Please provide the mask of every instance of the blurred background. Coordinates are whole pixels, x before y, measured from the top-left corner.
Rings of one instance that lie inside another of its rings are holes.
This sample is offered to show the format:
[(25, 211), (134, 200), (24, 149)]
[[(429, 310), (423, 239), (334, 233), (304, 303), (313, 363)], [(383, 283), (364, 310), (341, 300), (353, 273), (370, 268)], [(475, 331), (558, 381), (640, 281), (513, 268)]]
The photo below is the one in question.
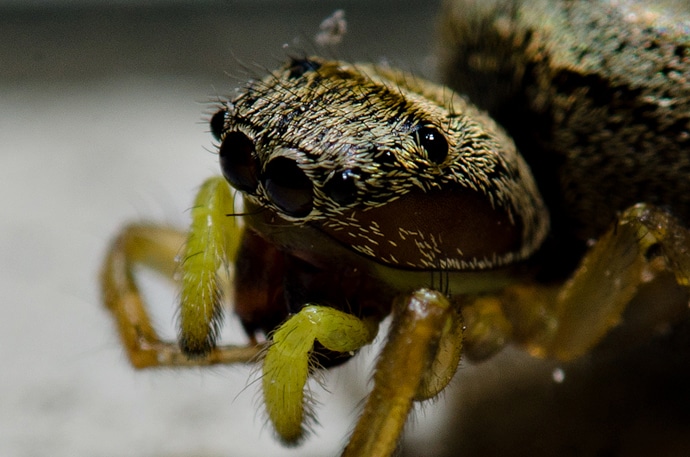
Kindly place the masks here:
[[(347, 60), (385, 62), (436, 79), (433, 52), (438, 1), (358, 0), (56, 1), (0, 1), (0, 371), (0, 456), (143, 456), (152, 457), (313, 456), (338, 455), (365, 395), (376, 349), (368, 349), (351, 362), (324, 375), (324, 387), (313, 383), (319, 423), (301, 448), (284, 449), (264, 422), (254, 366), (237, 366), (206, 369), (134, 371), (129, 365), (109, 317), (101, 306), (97, 282), (100, 265), (110, 240), (127, 221), (155, 221), (185, 227), (194, 192), (205, 178), (219, 172), (207, 124), (215, 100), (231, 95), (248, 78), (262, 75), (292, 55), (318, 54)], [(535, 360), (510, 347), (488, 363), (473, 365), (464, 361), (451, 387), (436, 401), (418, 408), (408, 432), (405, 456), (458, 455), (551, 455), (690, 455), (690, 352), (690, 325), (680, 331), (667, 329), (647, 345), (648, 333), (634, 331), (607, 339), (595, 353), (571, 365)], [(164, 334), (174, 336), (175, 293), (150, 277), (148, 292)], [(313, 42), (320, 23), (337, 9), (344, 9), (349, 29), (341, 46), (322, 49)], [(642, 313), (652, 312), (660, 293), (652, 291), (640, 300)], [(226, 336), (241, 341), (241, 331), (229, 321)], [(686, 294), (672, 300), (685, 306)]]

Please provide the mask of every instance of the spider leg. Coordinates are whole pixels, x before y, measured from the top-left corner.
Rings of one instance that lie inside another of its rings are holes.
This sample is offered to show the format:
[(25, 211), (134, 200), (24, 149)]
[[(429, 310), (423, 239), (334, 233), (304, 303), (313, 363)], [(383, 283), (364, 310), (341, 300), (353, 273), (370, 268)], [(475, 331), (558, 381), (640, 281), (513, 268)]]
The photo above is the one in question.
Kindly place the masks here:
[[(647, 204), (638, 204), (624, 211), (613, 226), (601, 237), (585, 256), (573, 276), (564, 285), (538, 286), (510, 286), (504, 293), (505, 309), (513, 325), (514, 339), (524, 344), (533, 355), (555, 357), (565, 361), (575, 358), (590, 350), (613, 327), (618, 324), (627, 305), (635, 296), (639, 287), (646, 279), (667, 269), (674, 273), (677, 284), (686, 287), (690, 284), (690, 232), (676, 219), (665, 211)], [(659, 268), (657, 260), (662, 260), (663, 266)]]
[(462, 320), (450, 303), (440, 292), (423, 289), (412, 294), (402, 306), (395, 309), (387, 343), (379, 357), (374, 378), (374, 387), (367, 400), (363, 413), (343, 454), (347, 457), (352, 456), (383, 457), (393, 455), (413, 402), (433, 397), (445, 387), (455, 372), (460, 359), (462, 344)]

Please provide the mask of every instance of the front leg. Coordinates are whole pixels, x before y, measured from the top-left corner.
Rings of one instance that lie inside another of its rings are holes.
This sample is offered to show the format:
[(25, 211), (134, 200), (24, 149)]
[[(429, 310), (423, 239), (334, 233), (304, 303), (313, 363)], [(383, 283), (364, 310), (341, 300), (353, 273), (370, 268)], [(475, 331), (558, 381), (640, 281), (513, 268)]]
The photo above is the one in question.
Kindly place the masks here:
[(514, 326), (512, 338), (526, 345), (531, 354), (569, 360), (583, 354), (600, 341), (607, 331), (618, 323), (626, 306), (636, 294), (638, 287), (655, 268), (653, 262), (659, 259), (652, 254), (660, 254), (667, 268), (674, 273), (679, 285), (688, 286), (690, 282), (690, 232), (672, 216), (661, 209), (640, 203), (623, 212), (610, 230), (596, 242), (584, 258), (572, 278), (561, 287), (513, 286), (504, 292), (504, 308)]
[(363, 413), (343, 454), (344, 457), (356, 456), (383, 457), (393, 455), (414, 400), (424, 400), (436, 396), (448, 383), (455, 373), (461, 356), (463, 324), (461, 318), (448, 300), (440, 292), (423, 289), (412, 294), (403, 305), (395, 308), (387, 343), (379, 357), (374, 378), (374, 387), (368, 397)]
[[(393, 455), (413, 402), (432, 398), (444, 389), (455, 373), (461, 356), (463, 324), (456, 310), (440, 292), (422, 289), (414, 293), (396, 307), (387, 342), (379, 358), (374, 379), (374, 387), (343, 456), (383, 457)], [(294, 444), (303, 436), (305, 415), (304, 389), (314, 358), (313, 352), (315, 340), (328, 350), (340, 352), (354, 351), (371, 342), (376, 334), (376, 325), (373, 319), (363, 319), (327, 306), (307, 305), (281, 325), (274, 333), (263, 363), (262, 383), (268, 416), (281, 439), (289, 444)]]

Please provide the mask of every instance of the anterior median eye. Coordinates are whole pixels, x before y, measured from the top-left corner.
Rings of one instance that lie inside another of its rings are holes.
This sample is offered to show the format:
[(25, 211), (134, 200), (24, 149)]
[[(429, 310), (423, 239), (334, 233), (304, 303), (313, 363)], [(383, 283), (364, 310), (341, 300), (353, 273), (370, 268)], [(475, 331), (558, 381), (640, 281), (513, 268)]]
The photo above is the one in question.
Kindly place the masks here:
[(425, 126), (419, 128), (415, 133), (417, 141), (426, 152), (427, 158), (432, 162), (436, 164), (440, 164), (444, 162), (448, 153), (448, 144), (445, 136), (434, 127), (430, 126)]
[(262, 177), (262, 181), (267, 194), (271, 201), (289, 216), (296, 217), (303, 217), (307, 215), (311, 212), (313, 205), (313, 186), (311, 181), (301, 169), (295, 160), (285, 157), (277, 157), (269, 162)]
[(255, 190), (258, 184), (258, 164), (254, 152), (254, 145), (252, 140), (243, 133), (238, 131), (233, 131), (226, 134), (219, 151), (220, 157), (220, 163), (223, 175), (233, 187), (239, 190), (251, 192)]

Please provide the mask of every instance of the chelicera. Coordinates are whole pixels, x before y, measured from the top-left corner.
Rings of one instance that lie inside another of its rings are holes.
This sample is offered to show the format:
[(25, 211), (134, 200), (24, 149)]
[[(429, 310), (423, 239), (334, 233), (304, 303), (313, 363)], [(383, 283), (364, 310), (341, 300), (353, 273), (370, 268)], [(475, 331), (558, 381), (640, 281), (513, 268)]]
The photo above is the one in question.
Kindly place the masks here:
[[(209, 121), (216, 140), (222, 177), (213, 177), (202, 185), (192, 210), (192, 222), (187, 234), (154, 225), (128, 226), (115, 241), (106, 260), (102, 278), (105, 301), (114, 314), (131, 361), (136, 367), (247, 362), (262, 354), (262, 383), (267, 413), (280, 439), (292, 444), (303, 438), (306, 424), (304, 387), (311, 370), (342, 363), (375, 338), (379, 322), (392, 313), (392, 324), (374, 376), (374, 388), (343, 455), (385, 456), (393, 453), (413, 402), (435, 397), (452, 378), (462, 354), (477, 359), (489, 357), (511, 340), (525, 346), (532, 354), (569, 360), (586, 352), (612, 327), (650, 269), (652, 257), (660, 258), (681, 285), (688, 286), (690, 265), (688, 230), (674, 216), (643, 201), (620, 208), (567, 278), (549, 274), (562, 221), (560, 208), (547, 208), (532, 171), (507, 134), (484, 112), (450, 90), (385, 67), (296, 57), (267, 77), (248, 83), (238, 97), (225, 103)], [(172, 275), (175, 255), (182, 244), (179, 342), (162, 342), (152, 327), (131, 272), (132, 264), (144, 263)], [(246, 347), (220, 346), (216, 344), (224, 298), (230, 298), (249, 339)], [(233, 297), (221, 297), (221, 275), (230, 270)], [(238, 206), (234, 192), (242, 196)]]

